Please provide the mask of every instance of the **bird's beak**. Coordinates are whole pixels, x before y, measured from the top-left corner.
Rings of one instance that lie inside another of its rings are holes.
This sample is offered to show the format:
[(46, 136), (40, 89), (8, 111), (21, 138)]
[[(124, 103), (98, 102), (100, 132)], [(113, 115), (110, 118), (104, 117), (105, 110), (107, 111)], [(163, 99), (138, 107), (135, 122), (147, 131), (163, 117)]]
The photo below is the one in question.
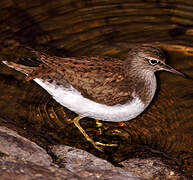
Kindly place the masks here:
[(175, 74), (177, 75), (184, 76), (182, 77), (186, 78), (188, 77), (184, 74), (176, 70), (170, 66), (164, 63), (163, 63), (161, 64), (160, 65), (161, 69), (159, 70), (164, 70)]

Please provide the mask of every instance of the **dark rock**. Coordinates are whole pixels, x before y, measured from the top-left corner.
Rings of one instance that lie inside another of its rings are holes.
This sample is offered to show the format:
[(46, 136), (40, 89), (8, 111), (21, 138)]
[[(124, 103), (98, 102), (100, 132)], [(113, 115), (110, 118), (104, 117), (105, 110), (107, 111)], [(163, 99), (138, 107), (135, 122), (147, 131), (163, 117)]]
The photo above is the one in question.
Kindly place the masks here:
[(81, 175), (81, 177), (85, 178), (94, 179), (103, 179), (122, 180), (132, 180), (139, 179), (137, 176), (131, 173), (120, 168), (114, 166), (110, 163), (87, 152), (82, 150), (67, 146), (61, 145), (56, 145), (54, 146), (50, 146), (49, 149), (59, 160), (59, 165), (60, 167), (64, 167), (73, 173)]
[(157, 157), (149, 157), (149, 158), (142, 159), (144, 158), (134, 158), (126, 160), (120, 163), (120, 164), (124, 166), (124, 168), (123, 169), (127, 171), (127, 170), (141, 177), (146, 180), (186, 180), (187, 178), (180, 174), (174, 170), (173, 170), (168, 166), (161, 161), (161, 158)]
[(101, 178), (108, 179), (110, 174), (112, 177), (112, 179), (137, 179), (148, 180), (186, 180), (187, 178), (182, 175), (168, 166), (168, 165), (164, 164), (161, 157), (153, 157), (149, 152), (149, 157), (143, 157), (143, 154), (147, 156), (147, 152), (141, 152), (140, 155), (142, 158), (139, 157), (129, 159), (124, 161), (120, 163), (123, 167), (122, 168), (116, 167), (104, 160), (96, 157), (93, 155), (85, 151), (71, 147), (66, 146), (62, 145), (56, 145), (54, 146), (50, 146), (49, 149), (58, 159), (57, 163), (60, 167), (64, 167), (72, 172), (76, 174), (81, 174), (85, 178), (90, 172), (90, 178), (95, 178), (99, 177)]
[(18, 160), (0, 160), (0, 179), (4, 180), (8, 180), (12, 179), (17, 180), (54, 180), (52, 179), (59, 180), (78, 180), (83, 179), (78, 176), (72, 173), (65, 169), (60, 169), (53, 166), (40, 166), (31, 162), (26, 162)]
[(39, 165), (46, 166), (50, 165), (52, 161), (51, 157), (47, 154), (45, 150), (40, 147), (35, 143), (21, 136), (17, 133), (16, 132), (5, 127), (0, 126), (0, 152), (10, 157), (10, 156), (14, 158), (23, 160), (24, 161), (29, 161), (35, 163)]
[(154, 157), (148, 156), (142, 158), (143, 154), (141, 154), (135, 158), (128, 159), (120, 163), (123, 167), (116, 167), (110, 163), (87, 152), (82, 150), (67, 146), (63, 145), (55, 145), (47, 147), (49, 151), (55, 158), (55, 163), (57, 164), (52, 163), (52, 160), (45, 150), (40, 147), (36, 144), (19, 135), (14, 131), (2, 126), (0, 128), (0, 179), (8, 180), (14, 177), (14, 180), (30, 180), (35, 179), (48, 180), (57, 179), (61, 180), (65, 179), (76, 180), (80, 179), (89, 180), (101, 179), (124, 180), (135, 180), (139, 179), (144, 180), (186, 180), (186, 178), (180, 174), (173, 170), (167, 165), (163, 163), (162, 159), (159, 157)]

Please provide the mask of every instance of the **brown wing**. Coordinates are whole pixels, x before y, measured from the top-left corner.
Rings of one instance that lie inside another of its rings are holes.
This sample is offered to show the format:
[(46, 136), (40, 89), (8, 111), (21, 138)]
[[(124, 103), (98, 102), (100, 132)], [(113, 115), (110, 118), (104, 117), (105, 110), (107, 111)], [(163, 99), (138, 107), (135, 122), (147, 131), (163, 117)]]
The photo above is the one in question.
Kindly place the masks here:
[(124, 78), (124, 70), (123, 63), (120, 59), (116, 59), (101, 57), (91, 57), (69, 58), (51, 57), (47, 55), (36, 52), (41, 60), (44, 64), (39, 68), (32, 73), (29, 77), (29, 79), (34, 79), (32, 78), (39, 77), (45, 79), (54, 79), (58, 81), (58, 83), (63, 84), (68, 83), (81, 92), (83, 96), (92, 100), (96, 102), (108, 105), (112, 105), (125, 103), (127, 101), (132, 99), (131, 93), (128, 84), (129, 84)]

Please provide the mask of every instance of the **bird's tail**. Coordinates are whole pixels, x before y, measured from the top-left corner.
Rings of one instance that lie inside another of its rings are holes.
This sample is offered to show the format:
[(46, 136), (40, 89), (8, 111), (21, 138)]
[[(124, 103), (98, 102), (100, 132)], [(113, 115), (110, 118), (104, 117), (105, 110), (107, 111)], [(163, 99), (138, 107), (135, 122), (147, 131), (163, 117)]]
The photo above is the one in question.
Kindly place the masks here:
[(28, 46), (25, 46), (25, 48), (29, 50), (31, 53), (35, 54), (37, 58), (39, 61), (39, 62), (43, 62), (45, 64), (49, 66), (53, 66), (53, 63), (50, 63), (51, 60), (55, 61), (54, 60), (54, 56), (51, 56), (43, 52), (36, 51), (36, 50)]
[(7, 65), (7, 66), (21, 72), (27, 75), (32, 73), (32, 71), (36, 68), (32, 67), (26, 66), (12, 62), (7, 61), (3, 61), (1, 62)]

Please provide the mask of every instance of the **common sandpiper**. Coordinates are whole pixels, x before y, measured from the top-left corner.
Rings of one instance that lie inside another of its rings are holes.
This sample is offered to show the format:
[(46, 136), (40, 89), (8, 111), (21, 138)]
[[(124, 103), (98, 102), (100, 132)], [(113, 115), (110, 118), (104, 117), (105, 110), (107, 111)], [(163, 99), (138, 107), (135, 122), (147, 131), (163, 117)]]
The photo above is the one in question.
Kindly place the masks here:
[(163, 50), (155, 45), (147, 44), (143, 44), (134, 47), (129, 51), (127, 57), (123, 60), (107, 57), (85, 57), (64, 57), (66, 58), (52, 56), (33, 50), (31, 50), (42, 63), (37, 67), (31, 67), (7, 61), (3, 61), (3, 63), (12, 68), (25, 74), (27, 80), (33, 80), (46, 90), (58, 103), (79, 114), (73, 121), (88, 141), (92, 143), (97, 149), (102, 151), (102, 147), (99, 145), (106, 145), (98, 142), (94, 142), (80, 125), (79, 120), (85, 117), (95, 118), (94, 119), (112, 122), (119, 122), (131, 120), (135, 118), (145, 110), (153, 99), (156, 89), (156, 81), (155, 72), (162, 70), (168, 71), (175, 74), (180, 75), (185, 77), (185, 75), (165, 63), (165, 56)]

